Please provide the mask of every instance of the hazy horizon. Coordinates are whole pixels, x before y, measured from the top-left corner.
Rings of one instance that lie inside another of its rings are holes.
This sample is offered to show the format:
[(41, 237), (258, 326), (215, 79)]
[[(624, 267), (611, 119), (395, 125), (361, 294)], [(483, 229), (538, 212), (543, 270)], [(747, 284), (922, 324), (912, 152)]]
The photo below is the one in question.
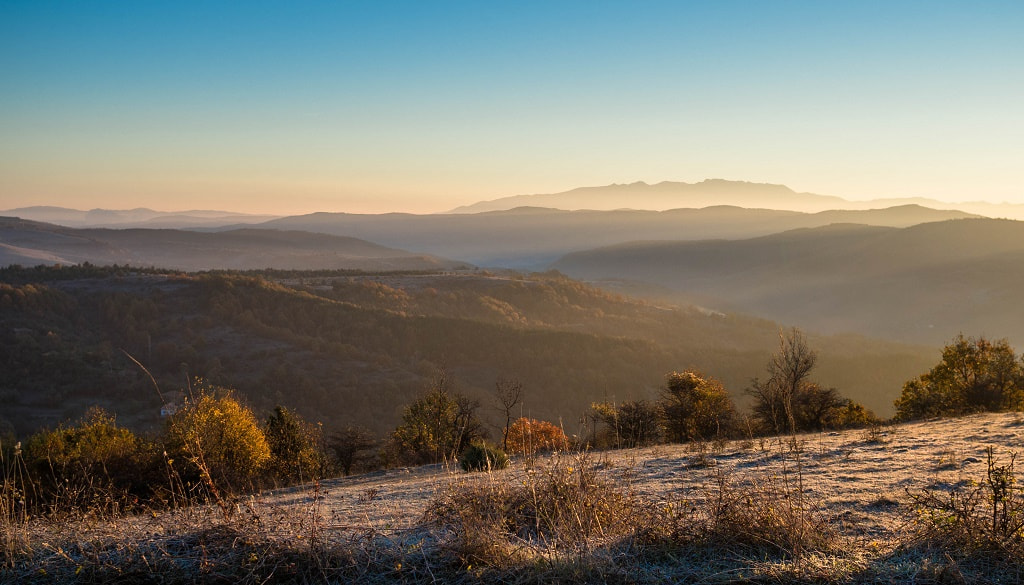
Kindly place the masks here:
[(693, 183), (712, 178), (787, 185), (790, 189), (856, 200), (923, 197), (950, 202), (979, 201), (1024, 203), (1024, 77), (1015, 74), (1024, 56), (1024, 6), (1018, 3), (751, 3), (521, 3), (511, 7), (480, 4), (190, 3), (161, 4), (8, 2), (0, 6), (0, 132), (0, 209), (48, 205), (80, 209), (220, 210), (259, 214), (291, 215), (317, 211), (434, 213), (489, 199), (635, 181)]

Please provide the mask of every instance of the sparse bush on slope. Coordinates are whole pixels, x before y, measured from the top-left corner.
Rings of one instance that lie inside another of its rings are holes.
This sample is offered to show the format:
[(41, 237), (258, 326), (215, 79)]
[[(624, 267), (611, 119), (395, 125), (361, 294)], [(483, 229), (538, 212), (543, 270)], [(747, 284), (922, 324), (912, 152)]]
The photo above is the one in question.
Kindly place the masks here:
[(502, 469), (508, 467), (509, 460), (505, 452), (499, 448), (486, 444), (476, 443), (467, 447), (459, 457), (459, 463), (461, 468), (465, 471), (484, 471), (494, 469)]
[(139, 499), (148, 497), (154, 488), (150, 483), (156, 479), (153, 474), (155, 456), (152, 448), (128, 429), (116, 425), (114, 416), (94, 407), (75, 425), (37, 433), (28, 440), (24, 448), (24, 463), (27, 474), (26, 505), (31, 511), (68, 512), (100, 511), (116, 513), (130, 509)]
[(1024, 493), (1017, 480), (1016, 453), (1011, 453), (1007, 462), (999, 463), (994, 448), (988, 447), (986, 454), (986, 471), (983, 477), (951, 491), (922, 490), (911, 492), (917, 514), (914, 537), (907, 546), (939, 551), (959, 562), (993, 562), (999, 565), (1019, 566), (1024, 556)]
[(592, 445), (603, 448), (631, 448), (645, 446), (657, 443), (661, 440), (661, 428), (659, 424), (659, 415), (657, 407), (645, 399), (636, 401), (626, 401), (618, 404), (608, 401), (593, 403), (588, 416), (595, 424), (599, 422), (603, 424), (603, 429), (593, 428)]
[(447, 545), (463, 564), (500, 566), (552, 551), (575, 555), (630, 532), (641, 519), (650, 519), (638, 499), (598, 476), (591, 460), (585, 455), (564, 457), (556, 456), (550, 463), (519, 479), (494, 476), (487, 481), (453, 485), (437, 497), (424, 519), (426, 523), (451, 533)]
[(809, 348), (804, 334), (795, 327), (786, 332), (780, 331), (778, 349), (771, 357), (767, 365), (767, 378), (763, 380), (755, 378), (747, 392), (753, 399), (753, 417), (758, 421), (761, 432), (773, 434), (791, 433), (867, 425), (875, 419), (874, 415), (860, 404), (841, 396), (835, 388), (825, 388), (809, 379), (810, 373), (817, 363), (817, 352)]
[(377, 465), (375, 450), (379, 443), (369, 431), (361, 427), (350, 425), (331, 434), (327, 441), (327, 448), (333, 453), (335, 461), (342, 474), (346, 476), (350, 475), (354, 470), (362, 468), (373, 468)]
[(732, 435), (736, 414), (735, 406), (728, 392), (720, 382), (695, 370), (687, 370), (683, 372), (673, 372), (668, 375), (658, 402), (665, 439), (671, 442), (684, 442), (698, 440), (709, 440)]

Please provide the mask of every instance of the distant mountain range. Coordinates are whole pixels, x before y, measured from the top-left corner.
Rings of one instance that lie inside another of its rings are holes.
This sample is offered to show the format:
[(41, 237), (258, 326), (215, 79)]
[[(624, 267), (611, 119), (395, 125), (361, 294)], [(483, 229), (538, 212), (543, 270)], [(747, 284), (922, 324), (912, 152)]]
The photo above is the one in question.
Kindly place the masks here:
[(297, 269), (422, 270), (451, 269), (466, 267), (465, 263), (389, 248), (354, 238), (280, 230), (248, 228), (216, 232), (201, 232), (165, 229), (79, 229), (11, 218), (0, 218), (0, 265), (75, 264), (86, 262), (103, 265), (114, 264), (129, 264), (137, 266), (156, 266), (190, 271), (220, 269), (251, 269), (274, 268)]
[(1024, 313), (1020, 309), (1020, 291), (1024, 289), (1024, 222), (989, 219), (968, 219), (921, 224), (905, 228), (856, 225), (837, 225), (792, 231), (744, 240), (666, 241), (640, 241), (569, 254), (552, 265), (572, 277), (591, 280), (626, 279), (667, 287), (685, 299), (714, 309), (747, 313), (825, 333), (846, 331), (914, 343), (942, 344), (958, 333), (1009, 338), (1018, 345), (1024, 343)]
[(626, 209), (663, 210), (727, 205), (750, 208), (799, 211), (811, 213), (832, 210), (866, 210), (908, 205), (917, 205), (934, 209), (953, 209), (988, 217), (1024, 219), (1024, 205), (978, 201), (951, 203), (925, 198), (896, 198), (853, 201), (834, 196), (795, 192), (784, 185), (756, 183), (718, 179), (710, 179), (696, 183), (675, 182), (616, 184), (604, 186), (576, 188), (566, 192), (550, 194), (519, 195), (484, 201), (454, 209), (451, 213), (475, 213), (505, 210), (526, 206), (552, 208), (566, 210), (605, 210)]
[(17, 217), (25, 219), (71, 227), (168, 228), (185, 228), (208, 227), (243, 224), (255, 224), (279, 217), (272, 215), (259, 215), (210, 210), (198, 210), (163, 212), (145, 208), (122, 210), (92, 209), (87, 211), (51, 206), (33, 206), (0, 211), (0, 216)]

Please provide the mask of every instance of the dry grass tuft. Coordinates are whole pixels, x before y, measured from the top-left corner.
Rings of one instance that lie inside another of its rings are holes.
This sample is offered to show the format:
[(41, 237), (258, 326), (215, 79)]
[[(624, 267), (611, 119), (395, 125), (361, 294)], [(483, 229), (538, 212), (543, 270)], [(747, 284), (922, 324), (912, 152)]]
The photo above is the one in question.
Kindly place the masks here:
[(840, 541), (837, 532), (817, 509), (817, 504), (804, 494), (794, 478), (772, 474), (765, 474), (761, 477), (742, 484), (733, 484), (726, 476), (719, 476), (717, 484), (710, 495), (705, 512), (705, 525), (703, 538), (707, 544), (717, 547), (735, 557), (743, 557), (755, 552), (799, 561), (812, 553), (837, 553), (840, 549)]
[(598, 476), (597, 469), (586, 452), (573, 455), (556, 455), (548, 463), (525, 471), (515, 479), (509, 474), (491, 474), (483, 481), (454, 483), (439, 493), (424, 519), (425, 523), (445, 535), (444, 546), (464, 565), (499, 566), (541, 560), (564, 562), (568, 558), (578, 558), (633, 532), (650, 521), (642, 502), (611, 482)]

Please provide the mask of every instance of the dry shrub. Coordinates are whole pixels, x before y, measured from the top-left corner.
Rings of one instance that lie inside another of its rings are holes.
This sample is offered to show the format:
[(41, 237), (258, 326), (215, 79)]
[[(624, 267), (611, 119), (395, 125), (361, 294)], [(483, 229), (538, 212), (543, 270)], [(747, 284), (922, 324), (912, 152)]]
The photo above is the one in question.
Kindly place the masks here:
[(940, 550), (945, 554), (958, 559), (984, 559), (1002, 564), (1020, 564), (1024, 554), (1024, 494), (1016, 479), (1015, 462), (1016, 454), (1012, 452), (1007, 463), (1001, 465), (995, 455), (994, 449), (990, 447), (986, 450), (987, 464), (985, 476), (979, 481), (971, 481), (965, 488), (944, 492), (926, 490), (909, 494), (914, 502), (917, 515), (916, 532), (910, 544), (914, 547)]
[(508, 563), (540, 556), (552, 561), (561, 555), (578, 556), (635, 531), (639, 523), (653, 521), (653, 517), (644, 514), (641, 502), (621, 488), (600, 477), (586, 453), (573, 456), (555, 457), (546, 465), (532, 469), (513, 482), (508, 475), (492, 475), (485, 481), (455, 483), (437, 496), (424, 520), (428, 525), (442, 530), (448, 535), (447, 546), (466, 565), (504, 566)]
[(835, 552), (839, 549), (837, 533), (817, 507), (821, 504), (805, 496), (797, 472), (768, 473), (742, 484), (732, 484), (726, 476), (719, 474), (702, 511), (698, 508), (698, 516), (702, 516), (702, 540), (706, 544), (732, 551), (736, 557), (755, 551), (797, 560), (812, 552)]

